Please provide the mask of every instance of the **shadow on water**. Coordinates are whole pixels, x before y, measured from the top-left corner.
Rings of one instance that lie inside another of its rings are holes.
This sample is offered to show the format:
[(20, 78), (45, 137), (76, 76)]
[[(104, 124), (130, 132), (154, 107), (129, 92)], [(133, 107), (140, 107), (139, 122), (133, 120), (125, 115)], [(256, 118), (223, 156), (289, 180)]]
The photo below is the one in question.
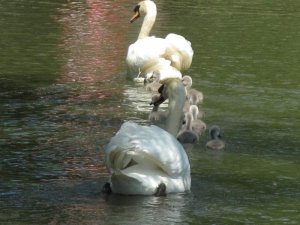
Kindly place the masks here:
[[(0, 134), (1, 160), (0, 172), (1, 176), (0, 193), (1, 223), (10, 224), (33, 223), (46, 224), (60, 212), (60, 207), (68, 206), (83, 193), (93, 193), (93, 182), (89, 181), (89, 185), (82, 184), (87, 179), (98, 179), (103, 176), (106, 180), (107, 173), (103, 161), (103, 147), (123, 121), (122, 94), (123, 90), (122, 83), (126, 82), (125, 78), (116, 75), (120, 69), (120, 60), (123, 56), (121, 46), (112, 46), (112, 33), (101, 19), (103, 15), (108, 16), (110, 4), (88, 1), (86, 5), (82, 3), (73, 3), (63, 4), (59, 2), (51, 3), (44, 2), (38, 3), (31, 1), (13, 1), (0, 4), (7, 12), (7, 18), (1, 18), (1, 26), (10, 22), (15, 29), (1, 35), (1, 39), (5, 39), (3, 48), (1, 52), (1, 67), (0, 78), (1, 114), (0, 118), (1, 128)], [(97, 182), (98, 194), (102, 184)], [(118, 43), (122, 45), (124, 41), (120, 39)]]

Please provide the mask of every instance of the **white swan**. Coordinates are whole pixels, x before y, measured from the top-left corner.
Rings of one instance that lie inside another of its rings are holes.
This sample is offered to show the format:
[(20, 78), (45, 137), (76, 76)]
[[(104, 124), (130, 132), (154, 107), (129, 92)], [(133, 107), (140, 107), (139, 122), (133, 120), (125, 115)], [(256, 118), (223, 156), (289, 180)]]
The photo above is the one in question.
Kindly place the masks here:
[(183, 37), (179, 35), (171, 33), (164, 38), (158, 38), (153, 36), (149, 37), (149, 35), (154, 24), (156, 19), (157, 11), (156, 6), (154, 2), (150, 0), (145, 0), (138, 3), (138, 4), (134, 9), (134, 16), (130, 19), (131, 23), (141, 16), (145, 16), (143, 22), (137, 41), (129, 46), (127, 54), (126, 60), (128, 67), (128, 75), (133, 78), (142, 72), (148, 69), (149, 61), (151, 66), (153, 60), (157, 60), (160, 58), (164, 58), (170, 60), (172, 66), (181, 71), (187, 70), (190, 66), (192, 62), (193, 54), (193, 50), (190, 42)]
[(166, 184), (166, 193), (179, 192), (184, 192), (190, 190), (190, 166), (187, 155), (181, 144), (177, 141), (175, 137), (164, 130), (156, 126), (141, 126), (132, 122), (125, 122), (118, 132), (111, 140), (106, 149), (106, 164), (111, 173), (111, 188), (113, 193), (137, 195), (154, 195), (157, 189), (160, 184)]
[(158, 75), (163, 78), (159, 81), (166, 86), (169, 100), (168, 109), (170, 113), (168, 116), (166, 124), (166, 131), (154, 125), (148, 126), (141, 126), (133, 122), (125, 122), (117, 133), (105, 148), (106, 164), (111, 173), (110, 182), (112, 193), (135, 195), (152, 195), (156, 193), (163, 194), (163, 193), (184, 192), (189, 190), (191, 184), (189, 160), (182, 146), (175, 137), (179, 129), (181, 122), (181, 116), (185, 98), (185, 91), (180, 78), (175, 78), (179, 75), (175, 73), (168, 77), (163, 74), (164, 71), (160, 71)]

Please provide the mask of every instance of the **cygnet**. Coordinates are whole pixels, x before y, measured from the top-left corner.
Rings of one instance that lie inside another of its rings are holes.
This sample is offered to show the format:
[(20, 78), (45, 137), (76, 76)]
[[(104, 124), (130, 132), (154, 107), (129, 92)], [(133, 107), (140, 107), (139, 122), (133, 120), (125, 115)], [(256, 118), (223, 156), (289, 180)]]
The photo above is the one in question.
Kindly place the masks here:
[(188, 111), (185, 115), (185, 123), (182, 127), (178, 134), (177, 135), (177, 139), (182, 143), (196, 143), (199, 139), (199, 138), (198, 134), (193, 131), (192, 127), (193, 117), (191, 113), (189, 112)]
[(188, 99), (190, 104), (195, 105), (196, 105), (203, 102), (204, 97), (203, 93), (195, 89), (193, 89), (191, 88), (192, 84), (192, 78), (190, 76), (186, 75), (182, 78), (183, 85), (185, 86), (186, 90), (187, 99)]
[(206, 147), (213, 150), (221, 150), (225, 148), (225, 143), (221, 138), (220, 132), (220, 128), (217, 126), (215, 125), (211, 127), (209, 132), (211, 137), (211, 140), (206, 143)]
[(193, 118), (192, 123), (192, 130), (199, 135), (199, 136), (203, 134), (206, 129), (206, 123), (199, 119), (197, 119), (199, 111), (198, 107), (195, 105), (191, 105), (190, 108), (190, 112)]

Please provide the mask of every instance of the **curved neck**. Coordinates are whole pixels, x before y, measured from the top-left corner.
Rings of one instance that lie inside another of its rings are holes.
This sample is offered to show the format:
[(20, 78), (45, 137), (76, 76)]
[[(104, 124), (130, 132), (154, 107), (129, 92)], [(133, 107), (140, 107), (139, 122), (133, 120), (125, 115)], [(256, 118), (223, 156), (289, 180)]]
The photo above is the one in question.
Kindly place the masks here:
[(185, 90), (185, 89), (181, 81), (181, 80), (172, 78), (174, 79), (170, 79), (165, 82), (167, 88), (167, 92), (169, 100), (168, 107), (169, 114), (166, 123), (166, 130), (173, 135), (176, 136), (180, 127), (182, 123), (182, 113), (186, 97)]
[(188, 131), (192, 131), (192, 125), (193, 117), (191, 113), (187, 113), (186, 122), (186, 128)]
[(190, 107), (190, 111), (192, 115), (193, 119), (197, 119), (198, 117), (199, 111), (197, 107), (198, 106), (193, 105)]
[(141, 39), (145, 37), (149, 36), (150, 33), (155, 22), (156, 18), (156, 10), (151, 11), (153, 12), (149, 12), (145, 15), (140, 32), (138, 38), (139, 39)]

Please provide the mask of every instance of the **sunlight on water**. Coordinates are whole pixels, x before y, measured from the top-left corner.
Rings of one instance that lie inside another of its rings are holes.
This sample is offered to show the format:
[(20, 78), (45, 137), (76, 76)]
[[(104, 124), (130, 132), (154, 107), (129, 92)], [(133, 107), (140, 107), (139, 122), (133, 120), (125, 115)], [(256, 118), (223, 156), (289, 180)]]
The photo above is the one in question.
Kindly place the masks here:
[(142, 22), (128, 23), (136, 3), (128, 0), (114, 1), (60, 1), (11, 0), (0, 2), (0, 40), (0, 147), (1, 151), (0, 224), (225, 224), (300, 224), (299, 134), (300, 130), (299, 105), (300, 86), (299, 47), (299, 2), (295, 0), (287, 1), (202, 1), (157, 1), (158, 17), (152, 34), (162, 37), (171, 32), (181, 34), (191, 41), (195, 53), (192, 66), (187, 73), (193, 77), (193, 87), (204, 92), (204, 121), (209, 125), (218, 124), (227, 144), (224, 152), (212, 152), (205, 149), (205, 143), (209, 138), (206, 132), (197, 144), (185, 146), (191, 165), (192, 188), (190, 193), (171, 195), (164, 197), (121, 196), (116, 195), (106, 196), (101, 193), (101, 188), (108, 179), (109, 174), (104, 166), (104, 147), (124, 121), (132, 120), (141, 124), (149, 124), (148, 117), (152, 93), (126, 79), (125, 58), (129, 44), (136, 40)]

